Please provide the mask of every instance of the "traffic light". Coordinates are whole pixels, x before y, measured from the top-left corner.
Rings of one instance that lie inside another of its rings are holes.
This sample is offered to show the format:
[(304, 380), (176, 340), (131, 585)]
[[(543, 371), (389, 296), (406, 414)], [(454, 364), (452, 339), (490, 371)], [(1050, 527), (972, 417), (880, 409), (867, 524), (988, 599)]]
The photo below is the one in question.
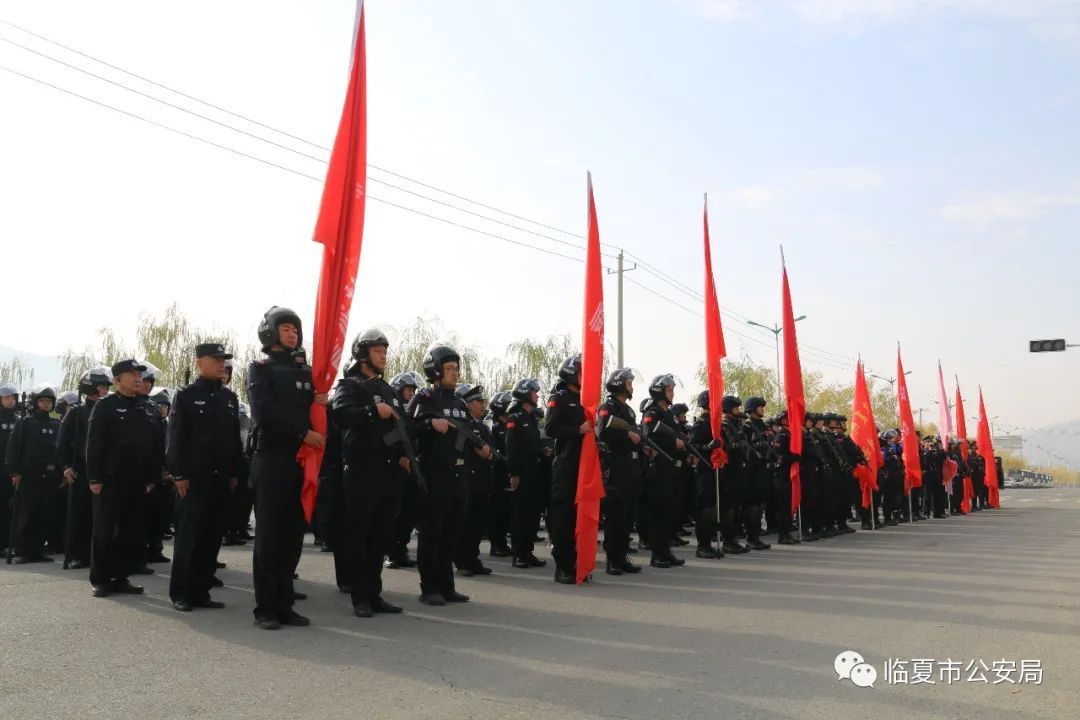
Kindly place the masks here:
[(1037, 340), (1029, 341), (1030, 352), (1061, 352), (1066, 350), (1066, 339), (1053, 339), (1051, 340)]

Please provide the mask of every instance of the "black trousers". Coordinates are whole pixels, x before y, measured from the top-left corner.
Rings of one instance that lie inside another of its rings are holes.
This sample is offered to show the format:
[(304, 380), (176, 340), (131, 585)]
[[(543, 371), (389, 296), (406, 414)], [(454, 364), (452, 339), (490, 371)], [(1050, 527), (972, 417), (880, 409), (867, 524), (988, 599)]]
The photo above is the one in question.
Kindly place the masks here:
[(492, 548), (506, 549), (508, 536), (510, 532), (513, 507), (513, 496), (509, 490), (508, 479), (504, 474), (496, 477), (492, 485), (488, 507), (488, 517), (487, 534)]
[(67, 485), (61, 486), (61, 476), (57, 475), (53, 480), (48, 494), (47, 523), (45, 538), (50, 553), (63, 553), (65, 546), (65, 538), (67, 507)]
[(12, 528), (13, 500), (14, 489), (7, 477), (0, 478), (0, 549), (6, 549), (11, 541)]
[(77, 477), (73, 483), (67, 486), (67, 508), (65, 542), (65, 562), (77, 561), (89, 564), (92, 537), (93, 515), (93, 502), (87, 478)]
[(185, 497), (176, 499), (176, 526), (169, 592), (172, 601), (183, 600), (198, 602), (208, 599), (216, 561), (230, 507), (230, 496), (227, 479), (221, 476), (190, 478), (189, 489)]
[(671, 557), (670, 540), (676, 535), (679, 508), (675, 484), (680, 481), (680, 469), (662, 460), (657, 460), (654, 464), (650, 475), (646, 481), (646, 497), (649, 507), (649, 523), (648, 542), (653, 559), (661, 559)]
[(467, 482), (468, 488), (467, 511), (462, 527), (462, 534), (458, 542), (455, 563), (460, 568), (470, 569), (481, 565), (480, 556), (480, 544), (488, 526), (492, 491), (489, 473), (480, 473), (470, 476)]
[(253, 574), (256, 606), (254, 612), (256, 616), (273, 616), (290, 612), (294, 603), (293, 592), (293, 576), (301, 553), (305, 523), (300, 497), (304, 474), (292, 453), (260, 452), (255, 453), (251, 467), (251, 475), (254, 481), (256, 534), (253, 557)]
[(792, 492), (790, 476), (787, 468), (783, 468), (773, 476), (775, 514), (773, 521), (773, 528), (779, 533), (791, 533), (797, 529), (793, 521), (792, 502)]
[(520, 474), (519, 487), (510, 494), (512, 503), (511, 530), (511, 546), (513, 555), (522, 559), (534, 553), (534, 539), (538, 530), (542, 509), (547, 503), (542, 499), (541, 495), (546, 486), (539, 471)]
[(164, 547), (164, 536), (168, 531), (173, 522), (175, 494), (175, 488), (172, 483), (158, 482), (146, 497), (147, 526), (146, 553), (147, 558), (160, 554)]
[(236, 490), (231, 496), (229, 515), (226, 529), (226, 533), (236, 536), (244, 534), (250, 522), (254, 501), (254, 491), (250, 484), (243, 479), (241, 479)]
[(55, 474), (38, 470), (24, 473), (14, 496), (14, 510), (13, 514), (14, 530), (13, 550), (15, 555), (31, 558), (35, 558), (43, 555), (48, 534), (51, 529), (53, 502), (58, 481)]
[(464, 478), (456, 474), (442, 476), (430, 474), (428, 468), (424, 468), (428, 491), (419, 493), (419, 529), (417, 561), (420, 578), (421, 592), (443, 594), (454, 591), (453, 560), (467, 510), (467, 486)]
[(395, 464), (372, 462), (358, 465), (348, 464), (344, 471), (343, 492), (346, 512), (344, 530), (345, 554), (348, 564), (348, 585), (351, 589), (353, 603), (373, 601), (381, 596), (383, 560), (390, 543), (402, 490), (400, 477)]
[(413, 532), (417, 528), (421, 490), (414, 476), (410, 473), (402, 473), (401, 477), (402, 489), (401, 497), (393, 527), (390, 547), (388, 553), (391, 558), (405, 558), (408, 554), (408, 545), (412, 538)]
[(146, 534), (145, 483), (143, 477), (105, 478), (100, 494), (92, 496), (93, 518), (90, 582), (94, 586), (126, 581), (135, 567), (143, 564)]

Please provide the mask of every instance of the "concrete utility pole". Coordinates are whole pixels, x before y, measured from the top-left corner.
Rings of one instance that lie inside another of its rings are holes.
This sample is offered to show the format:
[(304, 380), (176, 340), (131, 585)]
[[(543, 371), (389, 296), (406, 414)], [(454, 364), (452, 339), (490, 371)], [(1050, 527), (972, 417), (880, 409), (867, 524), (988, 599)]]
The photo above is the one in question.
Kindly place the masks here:
[(623, 300), (623, 274), (637, 268), (636, 262), (629, 268), (624, 267), (624, 252), (620, 248), (617, 258), (617, 266), (615, 270), (607, 270), (608, 274), (617, 274), (617, 368), (625, 367), (624, 363)]

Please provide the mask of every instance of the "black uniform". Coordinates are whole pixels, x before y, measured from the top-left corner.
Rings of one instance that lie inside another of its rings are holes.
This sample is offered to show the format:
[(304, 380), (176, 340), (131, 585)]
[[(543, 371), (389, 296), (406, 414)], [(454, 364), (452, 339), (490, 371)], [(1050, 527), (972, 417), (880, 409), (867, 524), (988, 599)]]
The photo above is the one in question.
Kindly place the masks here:
[(513, 556), (517, 559), (526, 559), (534, 555), (534, 541), (543, 504), (542, 493), (545, 487), (544, 478), (544, 465), (548, 462), (544, 456), (539, 424), (532, 411), (514, 402), (509, 408), (510, 413), (506, 428), (506, 451), (508, 476), (520, 478), (517, 489), (511, 493), (513, 505), (511, 519), (511, 547)]
[(278, 618), (291, 614), (294, 601), (293, 576), (301, 554), (305, 522), (300, 499), (304, 472), (295, 457), (309, 429), (310, 407), (314, 397), (311, 368), (290, 351), (271, 351), (268, 358), (254, 362), (249, 366), (248, 395), (257, 439), (249, 473), (255, 493), (256, 538), (254, 543), (253, 570), (257, 618)]
[(319, 527), (324, 553), (328, 549), (333, 553), (335, 580), (339, 589), (351, 589), (352, 576), (352, 565), (349, 559), (346, 536), (347, 521), (344, 482), (343, 434), (335, 423), (332, 411), (328, 416), (325, 449), (320, 470), (315, 513)]
[(673, 557), (670, 547), (670, 540), (675, 537), (678, 520), (678, 512), (676, 483), (680, 482), (682, 462), (679, 458), (682, 453), (676, 449), (676, 439), (672, 434), (656, 430), (661, 423), (675, 431), (678, 424), (669, 409), (653, 402), (645, 407), (642, 424), (643, 432), (671, 457), (675, 459), (675, 464), (660, 456), (655, 457), (645, 481), (645, 494), (649, 507), (649, 525), (647, 539), (653, 561), (669, 560)]
[[(147, 531), (145, 557), (146, 562), (166, 562), (167, 558), (163, 557), (164, 542), (172, 525), (175, 508), (175, 490), (171, 481), (166, 482), (159, 472), (146, 480), (152, 488), (145, 498), (146, 527)], [(152, 399), (148, 399), (157, 413), (159, 430), (161, 434), (163, 447), (167, 434), (168, 421), (161, 417), (159, 404)]]
[(380, 420), (376, 407), (380, 402), (393, 406), (398, 413), (403, 412), (396, 394), (380, 375), (368, 378), (358, 375), (344, 378), (338, 385), (331, 403), (331, 413), (335, 424), (342, 432), (343, 472), (343, 497), (345, 509), (344, 543), (349, 568), (347, 585), (351, 590), (353, 603), (372, 603), (381, 597), (383, 560), (389, 548), (395, 520), (402, 497), (402, 485), (398, 462), (405, 454), (402, 443), (410, 440), (398, 437), (390, 445), (385, 438), (397, 428), (394, 420)]
[[(750, 466), (751, 449), (739, 417), (729, 413), (724, 415), (721, 425), (727, 462), (720, 471), (722, 478), (721, 486), (723, 495), (720, 499), (721, 517), (720, 529), (723, 539), (723, 550), (740, 552), (744, 550), (738, 541), (737, 528), (739, 523), (745, 520), (745, 510), (749, 504)], [(747, 538), (757, 540), (760, 534), (760, 520), (757, 520), (757, 528), (751, 536), (751, 528), (747, 527)]]
[(825, 478), (830, 469), (821, 433), (812, 429), (803, 429), (803, 452), (800, 460), (801, 504), (802, 523), (806, 531), (804, 536), (804, 540), (813, 541), (819, 539), (824, 531), (826, 513), (824, 509), (826, 496)]
[(922, 450), (921, 459), (924, 491), (923, 495), (924, 503), (923, 513), (928, 516), (932, 515), (937, 518), (944, 518), (947, 505), (947, 495), (944, 483), (944, 467), (946, 456), (945, 451), (936, 445)]
[[(727, 474), (722, 469), (719, 473), (709, 464), (698, 462), (694, 469), (695, 477), (695, 533), (699, 549), (711, 547), (713, 539), (724, 519), (718, 509), (727, 505), (727, 495), (726, 490)], [(713, 436), (708, 411), (700, 413), (692, 425), (690, 438), (691, 444), (707, 457), (710, 457), (713, 446)], [(733, 536), (729, 515), (727, 522), (728, 528), (727, 537)]]
[(7, 474), (23, 476), (14, 496), (14, 518), (13, 549), (15, 555), (32, 560), (44, 560), (44, 548), (50, 520), (51, 502), (62, 479), (55, 445), (61, 422), (42, 411), (36, 410), (17, 422), (9, 437), (6, 455)]
[(601, 508), (604, 518), (604, 549), (609, 563), (621, 567), (627, 562), (631, 496), (640, 486), (641, 467), (639, 446), (634, 444), (626, 431), (610, 428), (610, 420), (615, 417), (624, 421), (636, 432), (637, 426), (636, 414), (630, 405), (611, 395), (598, 410), (599, 444), (605, 494)]
[(419, 532), (417, 558), (422, 594), (450, 595), (455, 592), (453, 560), (465, 518), (467, 498), (464, 454), (467, 448), (457, 440), (454, 428), (442, 434), (433, 429), (432, 420), (451, 417), (462, 422), (468, 417), (467, 407), (451, 388), (433, 387), (418, 390), (408, 407), (419, 446), (421, 466), (426, 484), (426, 492), (421, 491), (419, 499)]
[(552, 468), (552, 478), (549, 533), (552, 545), (552, 553), (557, 569), (573, 574), (576, 567), (576, 495), (582, 440), (581, 426), (586, 420), (579, 393), (563, 386), (549, 399), (545, 428), (547, 435), (555, 441), (555, 452)]
[(0, 406), (0, 471), (0, 525), (0, 550), (6, 549), (10, 542), (13, 525), (12, 523), (13, 487), (9, 479), (10, 474), (6, 467), (6, 456), (8, 441), (18, 419), (14, 409), (7, 409)]
[[(510, 551), (506, 541), (511, 527), (512, 507), (512, 495), (509, 488), (509, 473), (505, 460), (497, 460), (492, 463), (491, 491), (488, 518), (488, 532), (492, 554), (507, 555)], [(491, 440), (493, 447), (506, 457), (507, 424), (495, 418), (491, 426)]]
[[(792, 465), (801, 461), (801, 456), (792, 455), (790, 449), (791, 433), (788, 427), (780, 427), (770, 442), (773, 450), (772, 474), (775, 500), (776, 514), (774, 520), (774, 527), (781, 536), (788, 536), (796, 529), (793, 521), (791, 471)], [(802, 469), (800, 464), (800, 498), (802, 485)]]
[(94, 586), (107, 587), (113, 583), (124, 584), (132, 571), (143, 563), (146, 535), (145, 497), (150, 478), (161, 476), (164, 454), (159, 413), (155, 405), (143, 396), (128, 397), (119, 393), (114, 393), (96, 402), (90, 415), (87, 433), (87, 475), (90, 484), (102, 484), (101, 492), (93, 497), (93, 532), (90, 580)]
[(747, 478), (745, 486), (743, 521), (746, 527), (748, 540), (752, 542), (760, 541), (761, 529), (761, 517), (772, 491), (772, 486), (769, 467), (772, 462), (772, 449), (764, 421), (757, 417), (747, 417), (742, 426), (748, 452), (747, 459)]
[(186, 495), (176, 500), (176, 531), (169, 593), (172, 600), (198, 603), (208, 600), (216, 559), (230, 508), (230, 480), (238, 480), (243, 466), (238, 410), (239, 402), (235, 394), (220, 381), (201, 377), (175, 394), (168, 423), (167, 468), (175, 480), (186, 480), (190, 482)]
[(62, 420), (58, 438), (59, 460), (63, 469), (72, 469), (76, 475), (75, 480), (67, 488), (67, 508), (65, 540), (65, 565), (74, 562), (89, 566), (92, 531), (93, 504), (86, 469), (86, 439), (90, 416), (97, 399), (87, 399), (84, 403), (72, 408)]
[[(455, 563), (459, 569), (476, 571), (483, 568), (479, 555), (479, 547), (488, 525), (493, 489), (493, 459), (485, 459), (479, 456), (477, 449), (469, 447), (465, 451), (466, 469), (466, 481), (468, 493), (466, 518), (463, 524), (463, 531), (458, 543)], [(481, 419), (469, 417), (467, 423), (471, 432), (489, 446), (495, 448), (494, 439), (491, 431)]]
[(904, 504), (904, 496), (905, 473), (902, 458), (902, 449), (899, 443), (885, 445), (882, 470), (882, 480), (879, 484), (881, 488), (884, 519), (886, 524), (895, 526), (897, 513), (901, 512)]

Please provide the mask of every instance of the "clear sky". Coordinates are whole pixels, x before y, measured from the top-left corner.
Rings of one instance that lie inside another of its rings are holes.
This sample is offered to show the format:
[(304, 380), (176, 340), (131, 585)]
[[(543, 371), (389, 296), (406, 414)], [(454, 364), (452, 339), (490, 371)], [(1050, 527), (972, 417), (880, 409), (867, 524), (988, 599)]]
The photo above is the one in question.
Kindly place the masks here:
[[(585, 230), (585, 171), (593, 172), (602, 237), (700, 293), (701, 194), (709, 192), (718, 289), (731, 352), (774, 363), (772, 335), (745, 325), (745, 317), (769, 324), (780, 316), (780, 242), (786, 249), (806, 367), (850, 383), (856, 352), (879, 374), (894, 376), (896, 341), (902, 341), (914, 405), (936, 415), (936, 359), (959, 376), (973, 413), (978, 382), (1000, 430), (1076, 418), (1078, 352), (1030, 356), (1027, 338), (1079, 336), (1076, 231), (1080, 221), (1080, 3), (1053, 0), (798, 0), (512, 1), (368, 0), (369, 158), (372, 164), (574, 233)], [(177, 301), (196, 321), (251, 333), (270, 304), (288, 304), (310, 318), (320, 252), (310, 240), (321, 184), (193, 141), (0, 71), (0, 212), (5, 306), (0, 344), (43, 353), (92, 342), (103, 324), (132, 337), (138, 315)], [(150, 3), (134, 1), (89, 2), (4, 2), (1, 19), (323, 146), (331, 145), (344, 91), (354, 7), (352, 0)], [(371, 202), (351, 329), (436, 313), (462, 337), (493, 352), (520, 337), (580, 331), (582, 265)], [(669, 370), (684, 377), (688, 398), (703, 351), (702, 319), (657, 297), (656, 291), (700, 313), (700, 300), (640, 269), (627, 275), (626, 297), (626, 362), (650, 375)], [(200, 121), (0, 41), (0, 65), (319, 178), (322, 163)], [(577, 249), (454, 210), (376, 183), (381, 179), (487, 215), (492, 213), (372, 170), (370, 195), (577, 258)], [(164, 92), (1, 24), (2, 37), (321, 158), (324, 152)], [(503, 217), (508, 222), (576, 245), (574, 237)], [(607, 282), (609, 338), (614, 336), (614, 281)]]

